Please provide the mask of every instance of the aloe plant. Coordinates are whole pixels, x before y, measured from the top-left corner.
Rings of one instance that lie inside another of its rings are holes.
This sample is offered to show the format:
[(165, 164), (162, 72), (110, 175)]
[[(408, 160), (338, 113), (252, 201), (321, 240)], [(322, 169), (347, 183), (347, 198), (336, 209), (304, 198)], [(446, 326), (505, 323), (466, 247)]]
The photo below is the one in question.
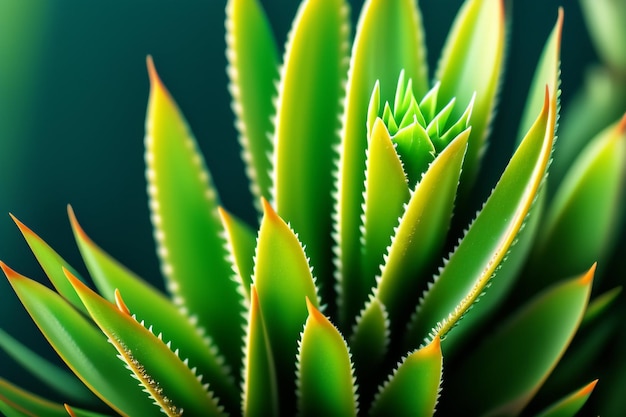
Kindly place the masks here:
[[(568, 376), (601, 353), (597, 345), (613, 332), (612, 310), (619, 288), (591, 297), (594, 277), (612, 248), (621, 212), (626, 152), (626, 115), (589, 141), (553, 193), (546, 192), (558, 118), (562, 10), (545, 45), (521, 120), (519, 143), (487, 200), (474, 216), (473, 196), (503, 77), (507, 15), (502, 0), (467, 0), (459, 10), (434, 73), (427, 69), (420, 12), (413, 0), (368, 0), (363, 7), (351, 44), (347, 3), (343, 0), (303, 0), (294, 21), (282, 60), (265, 13), (257, 0), (227, 1), (227, 50), (233, 107), (259, 219), (257, 228), (223, 208), (189, 126), (148, 58), (150, 90), (145, 136), (148, 191), (154, 234), (168, 293), (163, 294), (112, 258), (87, 235), (70, 207), (68, 211), (76, 241), (96, 289), (29, 227), (14, 219), (55, 290), (0, 264), (19, 299), (71, 372), (45, 361), (9, 335), (0, 331), (0, 345), (43, 380), (62, 392), (63, 403), (46, 400), (0, 378), (0, 410), (8, 416), (194, 415), (401, 415), (516, 415), (537, 411), (541, 416), (575, 415), (596, 385), (596, 377), (576, 386)], [(578, 344), (574, 337), (579, 330), (590, 336)]]

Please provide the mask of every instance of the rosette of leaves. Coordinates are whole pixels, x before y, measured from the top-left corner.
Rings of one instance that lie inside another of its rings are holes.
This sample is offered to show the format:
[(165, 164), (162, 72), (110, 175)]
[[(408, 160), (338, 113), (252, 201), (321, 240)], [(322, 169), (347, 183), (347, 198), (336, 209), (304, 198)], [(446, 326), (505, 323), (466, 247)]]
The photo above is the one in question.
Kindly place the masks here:
[[(147, 181), (152, 221), (168, 293), (164, 295), (109, 256), (87, 236), (70, 208), (69, 213), (76, 240), (97, 292), (64, 259), (24, 224), (15, 220), (56, 291), (1, 265), (18, 297), (71, 372), (48, 363), (6, 333), (0, 333), (0, 344), (66, 400), (57, 404), (0, 379), (0, 410), (7, 415), (97, 416), (114, 414), (133, 416), (286, 415), (433, 415), (517, 415), (537, 407), (543, 416), (574, 415), (594, 388), (595, 379), (575, 387), (567, 377), (547, 391), (543, 383), (579, 369), (557, 365), (578, 330), (591, 332), (609, 312), (616, 290), (590, 300), (595, 264), (611, 248), (613, 226), (620, 214), (619, 193), (623, 190), (626, 118), (609, 127), (584, 149), (552, 198), (545, 191), (558, 117), (559, 55), (562, 12), (546, 44), (523, 116), (519, 144), (489, 197), (475, 215), (468, 213), (502, 78), (507, 23), (503, 0), (469, 0), (460, 8), (432, 79), (426, 64), (420, 12), (413, 0), (370, 0), (363, 7), (351, 46), (347, 4), (342, 0), (303, 0), (296, 17), (279, 67), (278, 49), (263, 10), (256, 0), (229, 0), (227, 7), (227, 49), (233, 106), (260, 220), (258, 231), (222, 207), (190, 129), (149, 59), (151, 87), (146, 128)], [(583, 362), (600, 350), (581, 348)]]

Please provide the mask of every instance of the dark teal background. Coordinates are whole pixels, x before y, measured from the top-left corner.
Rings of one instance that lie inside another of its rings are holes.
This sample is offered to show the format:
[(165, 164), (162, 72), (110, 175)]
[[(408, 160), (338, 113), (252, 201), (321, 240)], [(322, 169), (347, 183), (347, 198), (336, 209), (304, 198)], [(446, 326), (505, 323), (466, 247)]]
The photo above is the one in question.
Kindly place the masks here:
[[(109, 0), (0, 0), (0, 259), (23, 274), (43, 281), (43, 275), (8, 215), (9, 211), (36, 231), (80, 271), (84, 272), (67, 220), (66, 205), (71, 203), (86, 231), (107, 251), (146, 279), (162, 286), (152, 238), (144, 179), (143, 140), (148, 84), (145, 66), (146, 55), (151, 54), (161, 76), (182, 109), (201, 146), (225, 207), (246, 218), (254, 220), (230, 110), (224, 57), (224, 0)], [(517, 0), (506, 3), (513, 16), (509, 43), (507, 71), (487, 161), (491, 161), (484, 184), (488, 190), (511, 154), (519, 116), (538, 55), (556, 20), (559, 3), (566, 7), (562, 54), (562, 103), (564, 107), (580, 84), (587, 64), (595, 59), (576, 1), (536, 0)], [(460, 1), (422, 0), (420, 5), (424, 16), (431, 66), (435, 65), (441, 45)], [(0, 281), (0, 326), (32, 345), (42, 341), (3, 277)], [(265, 5), (282, 45), (299, 1), (265, 0)], [(16, 374), (7, 358), (0, 356), (0, 375)], [(362, 2), (354, 2), (352, 11), (355, 21)]]

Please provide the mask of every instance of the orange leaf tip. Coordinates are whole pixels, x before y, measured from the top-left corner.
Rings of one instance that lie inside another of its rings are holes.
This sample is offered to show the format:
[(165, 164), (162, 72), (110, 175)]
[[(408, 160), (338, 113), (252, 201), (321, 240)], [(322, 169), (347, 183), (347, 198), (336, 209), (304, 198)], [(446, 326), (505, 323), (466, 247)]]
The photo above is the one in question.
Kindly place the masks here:
[(84, 230), (79, 223), (76, 216), (74, 211), (70, 204), (67, 208), (68, 213), (68, 217), (69, 217), (72, 228), (81, 240), (88, 242), (86, 243), (91, 243), (90, 239)]
[(586, 285), (590, 284), (593, 280), (595, 272), (597, 266), (597, 262), (591, 266), (591, 267), (579, 280), (580, 284), (585, 285)]
[(65, 409), (70, 417), (77, 417), (75, 413), (68, 404), (64, 404)]
[(114, 293), (115, 301), (116, 304), (118, 309), (123, 313), (129, 316), (131, 316), (130, 310), (129, 310), (122, 297), (120, 291), (116, 288)]
[(315, 307), (308, 297), (309, 296), (305, 296), (309, 318), (319, 323), (325, 323), (328, 321), (324, 315)]
[(441, 352), (441, 340), (440, 336), (436, 336), (430, 343), (422, 348), (424, 352), (425, 353)]
[(18, 273), (7, 265), (2, 261), (0, 261), (0, 267), (6, 276), (9, 281), (24, 278), (21, 274)]
[(620, 135), (626, 133), (626, 112), (622, 117), (619, 123), (618, 127), (618, 131)]
[(583, 397), (589, 395), (594, 389), (597, 384), (598, 380), (599, 379), (596, 379), (581, 389), (577, 394), (577, 396)]

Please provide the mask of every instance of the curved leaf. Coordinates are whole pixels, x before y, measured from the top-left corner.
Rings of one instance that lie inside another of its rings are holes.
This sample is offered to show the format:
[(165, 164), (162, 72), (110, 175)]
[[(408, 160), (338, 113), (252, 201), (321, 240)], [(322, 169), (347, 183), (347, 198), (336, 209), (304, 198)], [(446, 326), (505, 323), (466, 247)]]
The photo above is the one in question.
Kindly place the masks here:
[(371, 294), (370, 299), (361, 313), (357, 318), (350, 341), (350, 347), (361, 388), (361, 395), (364, 395), (363, 390), (371, 386), (366, 382), (373, 380), (377, 375), (377, 371), (382, 364), (390, 342), (390, 325), (387, 312), (384, 305)]
[(116, 356), (116, 351), (103, 334), (97, 328), (60, 296), (46, 287), (17, 273), (1, 262), (0, 265), (23, 305), (48, 341), (75, 374), (99, 397), (121, 415), (157, 416), (162, 415), (130, 376), (128, 371)]
[(412, 322), (408, 335), (409, 345), (414, 347), (430, 334), (430, 338), (437, 335), (443, 338), (456, 324), (480, 296), (505, 258), (523, 225), (545, 177), (553, 146), (556, 115), (556, 97), (549, 95), (547, 88), (544, 106), (537, 120), (512, 158), (495, 188), (482, 209), (426, 294)]
[(279, 88), (274, 143), (273, 197), (277, 213), (297, 230), (301, 239), (307, 250), (324, 294), (329, 298), (334, 288), (332, 266), (331, 223), (333, 178), (332, 174), (335, 163), (339, 124), (340, 100), (343, 95), (343, 75), (346, 71), (349, 29), (348, 11), (344, 0), (306, 0), (301, 3), (287, 43)]
[(2, 408), (0, 409), (7, 417), (18, 416), (35, 416), (58, 417), (67, 417), (67, 414), (63, 406), (44, 399), (32, 393), (25, 391), (5, 380), (0, 377), (0, 403), (4, 403), (10, 411), (6, 414)]
[[(77, 244), (91, 276), (103, 297), (111, 302), (115, 301), (115, 291), (123, 293), (125, 302), (139, 321), (144, 320), (154, 326), (155, 331), (163, 334), (166, 340), (171, 341), (181, 352), (212, 384), (211, 388), (226, 406), (231, 408), (239, 406), (237, 387), (231, 373), (211, 338), (212, 335), (205, 336), (197, 326), (176, 306), (160, 292), (137, 276), (111, 257), (92, 241), (79, 224), (73, 211), (70, 206), (68, 212)], [(223, 322), (222, 333), (228, 324)]]
[(276, 92), (275, 84), (278, 79), (278, 51), (269, 23), (263, 9), (258, 0), (229, 0), (226, 7), (226, 37), (228, 65), (227, 72), (230, 80), (229, 89), (232, 99), (232, 107), (237, 119), (236, 126), (239, 133), (239, 140), (243, 150), (243, 158), (246, 163), (251, 190), (257, 203), (261, 197), (270, 198), (271, 180), (271, 161), (269, 155), (272, 149), (272, 143), (269, 136), (273, 130), (272, 117), (275, 111), (273, 102)]
[[(217, 210), (218, 202), (207, 171), (194, 139), (176, 105), (159, 78), (150, 58), (148, 64), (151, 87), (146, 126), (146, 151), (147, 175), (151, 214), (163, 273), (167, 279), (168, 288), (173, 295), (176, 304), (185, 308), (191, 317), (196, 317), (199, 325), (211, 335), (231, 368), (237, 368), (241, 363), (243, 332), (243, 297), (232, 277), (232, 266), (228, 263), (223, 234), (223, 228)], [(229, 324), (225, 331), (224, 321)]]
[(598, 380), (595, 380), (578, 390), (568, 395), (539, 414), (535, 417), (575, 417), (579, 411), (586, 402), (597, 384)]
[[(558, 362), (572, 339), (582, 319), (589, 297), (595, 269), (595, 264), (588, 272), (577, 278), (567, 281), (545, 291), (539, 296), (531, 301), (507, 321), (471, 353), (465, 357), (460, 369), (449, 379), (450, 392), (463, 393), (450, 402), (457, 409), (471, 415), (481, 415), (487, 412), (491, 415), (506, 416), (516, 416), (533, 396)], [(489, 375), (489, 378), (476, 378), (480, 375)]]
[(359, 288), (361, 249), (359, 241), (361, 208), (367, 143), (367, 132), (366, 127), (368, 103), (376, 81), (382, 86), (382, 102), (393, 102), (393, 95), (399, 73), (404, 69), (407, 80), (412, 78), (415, 96), (422, 97), (428, 89), (426, 57), (421, 21), (421, 16), (414, 0), (368, 0), (362, 8), (352, 49), (342, 124), (341, 150), (336, 187), (338, 191), (335, 210), (336, 220), (335, 229), (338, 258), (336, 262), (339, 272), (339, 288), (340, 324), (346, 328), (362, 307), (364, 300), (351, 301), (353, 288)]
[(290, 411), (295, 411), (295, 403), (291, 404), (296, 387), (294, 378), (296, 369), (295, 359), (297, 352), (297, 341), (307, 317), (305, 298), (308, 297), (314, 305), (319, 306), (317, 292), (312, 274), (304, 250), (297, 237), (285, 222), (276, 213), (267, 201), (263, 199), (264, 215), (260, 226), (256, 254), (256, 261), (253, 279), (258, 295), (261, 313), (267, 326), (268, 339), (276, 366), (281, 408)]
[(240, 288), (245, 293), (246, 301), (250, 301), (250, 286), (252, 282), (252, 275), (254, 271), (254, 255), (256, 244), (256, 238), (255, 234), (248, 225), (219, 206), (218, 209), (225, 231), (225, 239), (233, 267), (233, 271), (240, 282)]
[(4, 330), (0, 329), (0, 348), (10, 355), (18, 363), (50, 388), (69, 400), (85, 403), (92, 402), (95, 398), (77, 378), (72, 374), (50, 362), (15, 339), (8, 334)]
[(166, 343), (158, 336), (131, 317), (125, 305), (117, 307), (92, 291), (68, 271), (66, 271), (68, 279), (72, 284), (94, 320), (118, 352), (120, 357), (126, 364), (145, 391), (144, 396), (150, 396), (156, 406), (169, 417), (180, 417), (183, 411), (192, 415), (223, 416), (222, 408), (218, 406), (217, 401), (208, 390), (210, 386), (201, 384), (202, 377), (195, 374), (195, 369), (190, 369), (186, 361), (180, 360), (178, 350), (172, 351), (170, 342)]
[(470, 134), (470, 128), (460, 134), (438, 155), (415, 188), (400, 220), (388, 250), (374, 294), (386, 307), (393, 327), (405, 323), (411, 311), (415, 306), (415, 296), (423, 286), (424, 282), (416, 277), (423, 276), (426, 268), (432, 265), (433, 260), (440, 252), (446, 238), (451, 218), (462, 166)]
[(271, 349), (268, 338), (267, 327), (262, 316), (257, 293), (255, 287), (251, 284), (251, 293), (250, 308), (248, 318), (248, 328), (246, 342), (246, 352), (243, 373), (242, 398), (243, 416), (248, 417), (256, 416), (263, 417), (278, 416), (279, 409), (276, 374)]
[(417, 417), (433, 415), (438, 400), (442, 376), (443, 361), (440, 342), (439, 338), (434, 338), (431, 343), (412, 353), (406, 357), (382, 387), (374, 402), (370, 411), (370, 416), (374, 417), (379, 416), (413, 416)]
[(549, 283), (560, 277), (568, 276), (578, 273), (591, 263), (609, 254), (624, 208), (622, 196), (626, 182), (626, 114), (620, 121), (607, 128), (589, 143), (571, 167), (560, 186), (548, 211), (544, 225), (535, 249), (530, 273), (543, 276), (542, 283)]
[(298, 404), (301, 416), (335, 416), (340, 417), (357, 415), (358, 405), (356, 398), (356, 389), (348, 347), (342, 336), (335, 327), (307, 298), (307, 307), (309, 315), (304, 328), (299, 345), (298, 362)]
[(382, 120), (378, 118), (374, 123), (367, 154), (366, 182), (364, 196), (363, 230), (362, 241), (363, 239), (362, 276), (358, 284), (350, 288), (350, 297), (353, 302), (360, 300), (363, 306), (372, 288), (376, 285), (375, 277), (379, 274), (386, 248), (391, 244), (393, 233), (403, 212), (404, 206), (411, 196), (402, 162), (399, 158), (389, 133)]
[(467, 192), (477, 172), (485, 141), (494, 111), (503, 66), (505, 42), (505, 16), (503, 0), (467, 0), (458, 14), (448, 36), (436, 74), (435, 79), (441, 82), (439, 97), (440, 108), (455, 97), (457, 102), (452, 111), (451, 120), (458, 120), (475, 94), (471, 122), (472, 130), (464, 163), (462, 191)]

